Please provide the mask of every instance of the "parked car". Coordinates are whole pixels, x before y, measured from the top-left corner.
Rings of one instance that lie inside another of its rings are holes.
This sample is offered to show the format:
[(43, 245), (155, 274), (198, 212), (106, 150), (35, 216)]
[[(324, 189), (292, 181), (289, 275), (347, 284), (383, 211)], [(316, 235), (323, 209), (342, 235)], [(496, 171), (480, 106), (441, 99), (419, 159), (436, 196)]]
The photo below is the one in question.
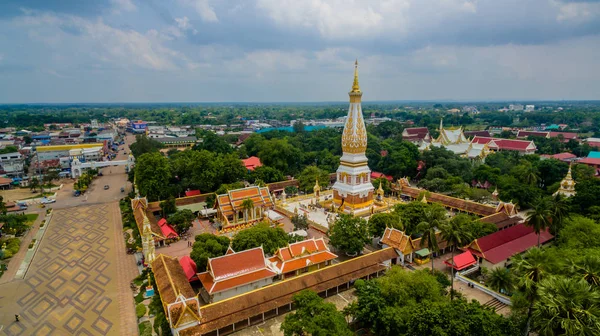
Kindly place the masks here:
[(79, 190), (74, 190), (73, 195), (75, 197), (79, 197), (81, 195), (81, 191)]
[(44, 197), (43, 197), (41, 201), (42, 204), (48, 204), (56, 202), (56, 200), (55, 199), (51, 199)]
[(125, 192), (125, 188), (123, 187), (121, 187), (120, 191), (123, 192)]
[(109, 185), (105, 185), (104, 188), (104, 190), (108, 190), (109, 189)]

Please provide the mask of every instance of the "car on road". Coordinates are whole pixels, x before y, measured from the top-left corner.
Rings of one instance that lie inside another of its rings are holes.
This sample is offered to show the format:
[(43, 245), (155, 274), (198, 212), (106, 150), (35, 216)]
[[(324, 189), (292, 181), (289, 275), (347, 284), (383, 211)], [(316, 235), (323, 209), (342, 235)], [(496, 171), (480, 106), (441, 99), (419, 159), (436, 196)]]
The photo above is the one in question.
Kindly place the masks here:
[(109, 189), (109, 185), (105, 185), (104, 188), (104, 190), (108, 190)]
[(120, 191), (123, 192), (125, 192), (125, 188), (123, 187), (121, 187)]
[(74, 190), (73, 195), (75, 197), (79, 197), (81, 195), (81, 191), (79, 190)]
[(56, 200), (55, 199), (51, 199), (44, 197), (43, 197), (40, 203), (44, 204), (48, 204), (56, 202)]

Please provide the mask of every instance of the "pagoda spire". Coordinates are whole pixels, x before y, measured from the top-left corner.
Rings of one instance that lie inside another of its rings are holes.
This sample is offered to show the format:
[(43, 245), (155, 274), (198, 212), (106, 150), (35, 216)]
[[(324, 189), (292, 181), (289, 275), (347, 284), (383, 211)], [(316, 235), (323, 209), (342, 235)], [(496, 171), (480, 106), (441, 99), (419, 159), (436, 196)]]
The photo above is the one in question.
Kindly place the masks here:
[(360, 89), (358, 79), (358, 62), (356, 59), (355, 62), (354, 79), (351, 92), (356, 93), (361, 92)]

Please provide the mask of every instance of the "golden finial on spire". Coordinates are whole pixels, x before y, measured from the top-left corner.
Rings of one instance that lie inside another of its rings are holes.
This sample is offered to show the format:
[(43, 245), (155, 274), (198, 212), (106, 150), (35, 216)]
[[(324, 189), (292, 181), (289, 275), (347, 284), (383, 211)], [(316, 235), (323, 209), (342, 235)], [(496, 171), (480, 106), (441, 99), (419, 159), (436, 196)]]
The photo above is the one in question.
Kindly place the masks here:
[(360, 89), (358, 79), (358, 63), (356, 59), (355, 63), (354, 78), (352, 89), (351, 93), (352, 92), (360, 92)]

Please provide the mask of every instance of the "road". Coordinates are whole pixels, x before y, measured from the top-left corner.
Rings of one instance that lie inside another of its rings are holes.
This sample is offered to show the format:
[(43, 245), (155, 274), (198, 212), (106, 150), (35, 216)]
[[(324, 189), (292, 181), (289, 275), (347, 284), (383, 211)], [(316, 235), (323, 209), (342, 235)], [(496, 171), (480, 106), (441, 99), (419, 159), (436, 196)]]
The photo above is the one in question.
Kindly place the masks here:
[[(127, 186), (127, 193), (131, 187), (127, 180), (124, 167), (105, 167), (104, 176), (96, 178), (86, 195), (74, 197), (72, 191), (72, 183), (65, 183), (65, 187), (57, 193), (57, 201), (47, 206), (54, 209), (53, 215), (24, 279), (7, 279), (3, 277), (0, 287), (0, 334), (19, 335), (137, 335), (137, 321), (135, 316), (134, 303), (129, 283), (138, 273), (134, 256), (126, 254), (122, 231), (122, 224), (118, 200), (126, 194), (119, 191), (122, 186)], [(10, 269), (18, 266), (22, 260), (21, 252), (19, 261), (16, 255), (9, 265)], [(116, 159), (126, 159), (122, 148)], [(14, 314), (20, 314), (20, 322), (15, 321)], [(124, 149), (129, 153), (130, 138)], [(27, 249), (27, 245), (24, 240), (21, 249)], [(103, 189), (104, 184), (111, 187), (107, 190)]]

